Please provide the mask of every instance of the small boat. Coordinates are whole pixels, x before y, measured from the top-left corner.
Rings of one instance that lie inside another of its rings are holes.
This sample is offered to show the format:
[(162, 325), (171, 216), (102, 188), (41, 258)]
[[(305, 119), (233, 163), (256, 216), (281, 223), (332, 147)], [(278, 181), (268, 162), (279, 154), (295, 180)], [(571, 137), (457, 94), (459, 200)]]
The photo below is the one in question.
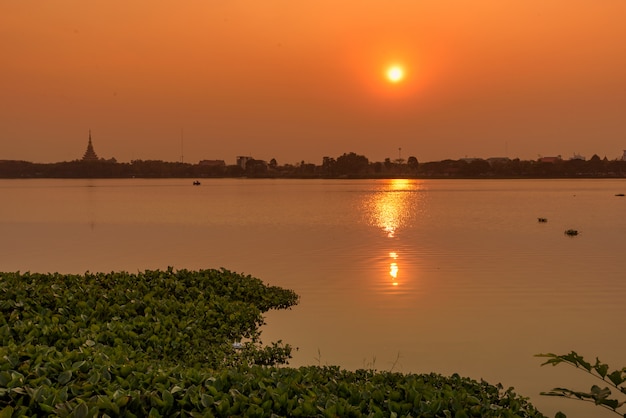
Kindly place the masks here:
[(193, 182), (193, 185), (198, 186), (201, 184), (200, 182), (196, 180), (196, 181)]
[(539, 217), (537, 219), (539, 223), (545, 223), (547, 222), (547, 218)]
[(617, 193), (619, 194), (615, 194), (615, 196), (619, 197), (623, 197), (626, 195), (623, 193)]
[(564, 232), (564, 233), (569, 236), (577, 236), (578, 234), (578, 230), (573, 229), (569, 229)]

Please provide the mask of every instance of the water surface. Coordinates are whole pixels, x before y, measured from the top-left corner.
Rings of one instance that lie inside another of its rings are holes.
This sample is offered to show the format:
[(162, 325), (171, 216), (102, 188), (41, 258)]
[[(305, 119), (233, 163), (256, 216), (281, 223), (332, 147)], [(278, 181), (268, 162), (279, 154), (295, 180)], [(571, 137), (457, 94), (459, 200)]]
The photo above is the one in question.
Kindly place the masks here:
[[(550, 416), (560, 408), (571, 417), (604, 413), (582, 404), (538, 396), (539, 391), (569, 385), (586, 390), (593, 382), (567, 368), (540, 368), (535, 353), (577, 351), (593, 360), (595, 355), (615, 366), (626, 366), (625, 347), (626, 199), (614, 195), (626, 191), (625, 180), (204, 180), (200, 187), (185, 179), (152, 180), (126, 179), (122, 180), (0, 180), (0, 270), (69, 273), (176, 268), (224, 268), (257, 277), (270, 284), (294, 289), (301, 297), (301, 303), (290, 311), (269, 312), (263, 335), (267, 342), (280, 339), (298, 347), (291, 365), (337, 364), (350, 369), (365, 367), (406, 372), (455, 373), (515, 388)], [(579, 229), (579, 236), (567, 237), (565, 229)], [(547, 223), (536, 222), (538, 217), (548, 218)]]

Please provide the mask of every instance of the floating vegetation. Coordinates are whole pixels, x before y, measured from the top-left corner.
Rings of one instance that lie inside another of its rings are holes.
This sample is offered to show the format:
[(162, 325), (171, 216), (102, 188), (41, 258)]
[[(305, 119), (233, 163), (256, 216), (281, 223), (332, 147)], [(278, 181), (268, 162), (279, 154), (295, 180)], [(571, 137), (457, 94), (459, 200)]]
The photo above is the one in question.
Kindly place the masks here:
[[(53, 348), (61, 351), (90, 349), (114, 359), (122, 358), (129, 362), (136, 360), (157, 362), (162, 365), (198, 366), (216, 368), (235, 363), (271, 364), (270, 356), (275, 355), (276, 364), (287, 363), (292, 348), (287, 345), (261, 347), (259, 327), (264, 324), (263, 313), (271, 309), (287, 309), (298, 302), (298, 297), (293, 291), (263, 284), (261, 280), (224, 270), (176, 271), (170, 269), (166, 271), (147, 271), (139, 274), (119, 273), (102, 273), (81, 275), (0, 273), (0, 311), (3, 317), (0, 327), (0, 340), (3, 346), (31, 344)], [(239, 342), (242, 347), (236, 350), (232, 342)]]
[(572, 229), (567, 229), (564, 233), (569, 236), (577, 236), (579, 234), (578, 230)]
[(259, 327), (264, 323), (262, 313), (272, 309), (290, 308), (298, 302), (298, 297), (293, 291), (263, 284), (260, 280), (225, 270), (175, 271), (170, 268), (166, 271), (148, 271), (137, 274), (120, 273), (79, 275), (0, 273), (0, 417), (36, 416), (83, 417), (106, 416), (209, 416), (213, 417), (326, 416), (420, 416), (545, 417), (524, 398), (502, 387), (454, 375), (447, 377), (435, 374), (414, 375), (369, 370), (345, 371), (337, 367), (278, 368), (290, 358), (291, 347), (279, 341), (267, 346), (261, 345)]

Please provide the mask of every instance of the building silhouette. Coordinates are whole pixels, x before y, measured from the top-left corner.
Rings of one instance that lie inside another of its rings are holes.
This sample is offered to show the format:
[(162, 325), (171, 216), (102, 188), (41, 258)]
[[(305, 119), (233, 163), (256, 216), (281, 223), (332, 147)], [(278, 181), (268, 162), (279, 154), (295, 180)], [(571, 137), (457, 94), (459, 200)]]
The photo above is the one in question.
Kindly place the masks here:
[(82, 159), (82, 161), (98, 161), (98, 157), (94, 150), (92, 143), (91, 132), (91, 130), (89, 130), (89, 136), (88, 145), (86, 150)]

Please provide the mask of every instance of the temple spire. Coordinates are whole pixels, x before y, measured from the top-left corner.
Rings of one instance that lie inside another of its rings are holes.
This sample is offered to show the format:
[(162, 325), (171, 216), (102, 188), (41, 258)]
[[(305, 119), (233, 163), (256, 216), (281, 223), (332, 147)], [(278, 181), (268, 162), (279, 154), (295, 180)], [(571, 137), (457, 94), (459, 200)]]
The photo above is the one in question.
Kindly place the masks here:
[(87, 149), (82, 159), (84, 161), (97, 161), (98, 157), (94, 150), (92, 143), (91, 132), (91, 130), (89, 130), (89, 137)]

